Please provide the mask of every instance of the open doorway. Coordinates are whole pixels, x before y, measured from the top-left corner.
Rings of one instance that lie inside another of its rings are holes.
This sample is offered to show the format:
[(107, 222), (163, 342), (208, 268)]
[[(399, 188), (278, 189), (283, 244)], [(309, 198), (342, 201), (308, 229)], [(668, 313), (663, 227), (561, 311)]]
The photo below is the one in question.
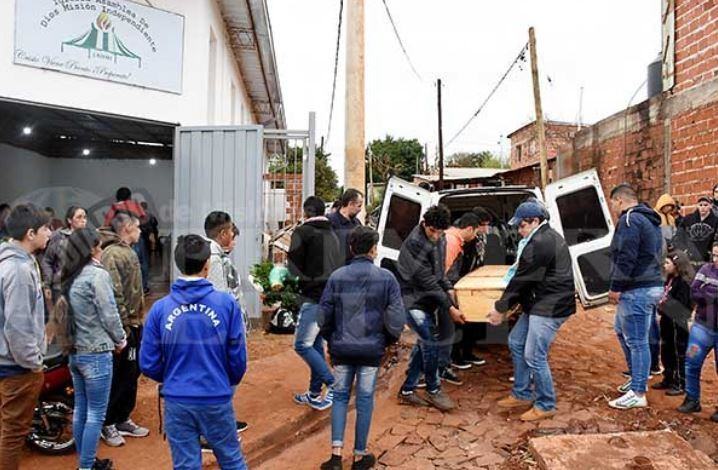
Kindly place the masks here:
[(23, 202), (30, 202), (42, 208), (51, 208), (61, 222), (67, 209), (73, 205), (85, 208), (88, 213), (88, 225), (95, 227), (103, 225), (105, 213), (116, 200), (116, 192), (121, 186), (132, 190), (132, 198), (147, 205), (147, 210), (157, 221), (157, 241), (147, 246), (148, 281), (150, 289), (159, 294), (167, 291), (170, 273), (169, 269), (168, 242), (172, 229), (172, 203), (174, 187), (174, 166), (172, 158), (175, 124), (147, 120), (129, 116), (120, 116), (0, 98), (0, 201), (13, 205)]

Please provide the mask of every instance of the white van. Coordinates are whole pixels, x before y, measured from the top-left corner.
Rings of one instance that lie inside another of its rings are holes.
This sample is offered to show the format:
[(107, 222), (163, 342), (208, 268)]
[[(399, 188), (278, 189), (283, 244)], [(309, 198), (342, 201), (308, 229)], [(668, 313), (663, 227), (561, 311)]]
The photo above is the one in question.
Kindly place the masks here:
[(516, 258), (516, 250), (519, 238), (516, 230), (507, 224), (519, 204), (531, 196), (546, 203), (550, 217), (549, 224), (564, 236), (569, 246), (574, 268), (576, 288), (581, 302), (586, 307), (605, 303), (608, 298), (610, 262), (610, 244), (615, 229), (597, 172), (593, 169), (561, 180), (547, 186), (544, 198), (539, 188), (524, 186), (485, 187), (431, 192), (416, 185), (394, 177), (388, 182), (378, 226), (380, 237), (377, 261), (379, 265), (395, 272), (395, 264), (403, 241), (420, 221), (423, 214), (430, 206), (442, 203), (450, 209), (453, 221), (474, 207), (480, 206), (489, 211), (494, 219), (487, 240), (485, 263), (490, 265), (513, 264)]

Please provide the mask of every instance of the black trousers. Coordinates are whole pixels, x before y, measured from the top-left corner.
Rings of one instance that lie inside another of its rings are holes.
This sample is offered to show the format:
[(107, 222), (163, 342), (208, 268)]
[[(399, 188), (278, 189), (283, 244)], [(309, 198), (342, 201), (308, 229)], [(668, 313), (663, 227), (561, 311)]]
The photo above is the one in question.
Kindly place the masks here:
[(131, 327), (127, 340), (127, 347), (118, 355), (114, 355), (112, 386), (104, 425), (112, 425), (124, 422), (129, 418), (136, 405), (138, 382), (140, 371), (138, 362), (142, 331), (142, 327)]
[(660, 318), (661, 352), (661, 358), (664, 368), (664, 381), (678, 387), (685, 388), (685, 360), (688, 341), (689, 336), (688, 325), (686, 321), (676, 321), (668, 315), (662, 314)]
[(487, 329), (487, 323), (466, 323), (465, 325), (456, 325), (455, 341), (452, 352), (452, 358), (457, 361), (465, 360), (473, 355), (473, 349), (477, 341), (483, 341), (486, 339)]

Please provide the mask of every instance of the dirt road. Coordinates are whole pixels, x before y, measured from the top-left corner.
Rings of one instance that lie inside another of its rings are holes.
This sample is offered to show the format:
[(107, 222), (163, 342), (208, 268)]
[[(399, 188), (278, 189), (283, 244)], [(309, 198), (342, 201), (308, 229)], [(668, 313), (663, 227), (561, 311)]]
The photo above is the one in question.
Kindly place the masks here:
[[(558, 395), (558, 414), (554, 419), (536, 424), (521, 423), (517, 415), (497, 410), (493, 404), (510, 391), (511, 362), (504, 345), (490, 345), (482, 351), (489, 361), (487, 366), (462, 373), (465, 383), (461, 388), (446, 384), (446, 389), (459, 403), (459, 409), (445, 416), (434, 410), (403, 407), (396, 403), (395, 394), (403, 376), (405, 362), (395, 366), (384, 378), (384, 384), (378, 394), (369, 448), (380, 458), (381, 468), (427, 469), (442, 468), (493, 468), (516, 469), (537, 468), (526, 448), (529, 437), (554, 434), (673, 429), (694, 446), (718, 461), (718, 425), (708, 420), (718, 402), (718, 382), (712, 357), (708, 358), (703, 376), (703, 412), (697, 415), (683, 415), (675, 411), (683, 398), (669, 398), (656, 391), (649, 391), (650, 409), (623, 412), (607, 408), (606, 399), (618, 396), (614, 388), (622, 382), (625, 365), (612, 329), (613, 313), (603, 307), (581, 312), (567, 322), (559, 333), (550, 358)], [(329, 453), (329, 412), (317, 413), (291, 403), (291, 391), (301, 391), (307, 379), (307, 370), (291, 350), (291, 337), (266, 336), (259, 334), (250, 339), (252, 366), (235, 402), (238, 416), (248, 419), (252, 426), (243, 436), (243, 448), (254, 468), (271, 469), (316, 469)], [(167, 444), (157, 434), (157, 404), (153, 383), (143, 380), (135, 419), (153, 429), (150, 438), (129, 441), (123, 448), (111, 449), (100, 443), (99, 456), (113, 458), (118, 469), (163, 469), (171, 467)], [(74, 468), (75, 457), (43, 457), (28, 451), (21, 468), (51, 470)], [(347, 448), (353, 443), (353, 420), (347, 426)], [(206, 460), (206, 468), (217, 468), (210, 456)]]

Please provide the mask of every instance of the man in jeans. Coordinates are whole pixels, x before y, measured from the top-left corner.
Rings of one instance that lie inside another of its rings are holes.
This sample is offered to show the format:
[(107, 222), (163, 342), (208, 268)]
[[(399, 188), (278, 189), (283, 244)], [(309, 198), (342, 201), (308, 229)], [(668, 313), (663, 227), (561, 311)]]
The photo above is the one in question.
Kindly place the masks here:
[(2, 330), (0, 337), (0, 413), (0, 468), (4, 470), (17, 470), (25, 441), (30, 429), (34, 410), (44, 381), (43, 370), (43, 355), (46, 349), (44, 316), (45, 307), (40, 270), (34, 255), (45, 248), (51, 234), (48, 224), (50, 218), (32, 204), (15, 206), (6, 220), (5, 227), (11, 240), (0, 244), (0, 323)]
[(509, 348), (512, 354), (515, 380), (511, 394), (497, 403), (499, 407), (508, 409), (531, 406), (530, 410), (521, 415), (521, 421), (535, 421), (550, 418), (556, 414), (556, 396), (548, 360), (548, 353), (560, 327), (576, 310), (574, 278), (571, 258), (567, 244), (561, 235), (548, 225), (544, 207), (536, 201), (528, 201), (519, 206), (509, 224), (518, 227), (519, 235), (527, 241), (520, 255), (516, 271), (489, 316), (489, 322), (495, 326), (501, 325), (507, 313), (520, 304), (523, 311), (509, 336)]
[[(295, 334), (295, 351), (309, 366), (311, 372), (308, 392), (294, 395), (294, 401), (298, 404), (305, 404), (316, 410), (324, 410), (332, 406), (333, 393), (331, 388), (334, 383), (334, 378), (325, 359), (324, 343), (319, 333), (318, 319), (319, 301), (329, 276), (339, 267), (345, 264), (339, 246), (339, 241), (328, 219), (324, 216), (325, 208), (324, 201), (316, 196), (309, 196), (303, 206), (305, 221), (292, 234), (288, 256), (288, 267), (291, 273), (298, 277), (301, 306)], [(322, 398), (321, 394), (323, 384), (327, 387), (327, 394)]]
[(144, 374), (162, 384), (162, 394), (165, 400), (165, 429), (170, 445), (174, 470), (194, 470), (202, 467), (200, 435), (206, 439), (221, 468), (227, 470), (242, 470), (247, 468), (236, 432), (235, 416), (232, 404), (233, 387), (239, 384), (247, 368), (247, 358), (244, 323), (235, 299), (227, 293), (217, 291), (206, 278), (209, 271), (210, 245), (204, 238), (198, 235), (179, 236), (174, 258), (181, 275), (172, 287), (171, 294), (157, 301), (149, 312), (140, 354), (140, 366)]
[(619, 409), (628, 409), (647, 406), (646, 392), (651, 360), (649, 345), (649, 331), (655, 315), (655, 310), (663, 291), (661, 272), (662, 238), (660, 226), (661, 222), (659, 214), (645, 204), (639, 204), (636, 192), (626, 183), (612, 189), (610, 196), (612, 209), (619, 218), (611, 245), (611, 263), (609, 302), (617, 305), (614, 327), (620, 344), (623, 350), (631, 376), (630, 380), (618, 390), (625, 394), (617, 399), (609, 402), (609, 406)]
[[(444, 257), (439, 245), (445, 231), (450, 225), (450, 212), (444, 205), (430, 207), (426, 212), (421, 223), (413, 229), (402, 245), (398, 261), (399, 280), (402, 290), (404, 304), (408, 311), (408, 323), (418, 336), (417, 342), (411, 353), (407, 377), (398, 395), (400, 403), (417, 406), (432, 405), (444, 412), (455, 408), (455, 404), (448, 395), (442, 391), (439, 376), (440, 356), (453, 341), (453, 327), (450, 334), (439, 331), (441, 325), (466, 322), (463, 313), (457, 308), (453, 287), (446, 277), (444, 269)], [(422, 372), (425, 378), (427, 391), (426, 400), (414, 393)]]
[[(229, 214), (222, 211), (212, 211), (205, 219), (204, 226), (206, 239), (210, 244), (211, 253), (209, 273), (207, 278), (212, 284), (215, 289), (221, 292), (226, 292), (233, 296), (241, 311), (246, 313), (242, 295), (240, 279), (230, 257), (227, 252), (235, 241), (238, 231)], [(244, 432), (248, 427), (248, 423), (237, 420), (237, 432)]]
[(378, 233), (370, 228), (361, 226), (355, 229), (349, 236), (349, 246), (354, 257), (350, 263), (334, 272), (329, 279), (320, 302), (320, 322), (322, 336), (327, 339), (329, 352), (334, 366), (334, 401), (332, 411), (332, 457), (320, 467), (324, 470), (341, 470), (342, 453), (347, 413), (352, 386), (356, 379), (356, 417), (353, 470), (372, 469), (377, 459), (366, 450), (373, 409), (375, 385), (381, 360), (388, 345), (398, 341), (405, 323), (406, 316), (398, 283), (392, 273), (372, 264), (377, 255)]
[(132, 247), (139, 241), (141, 235), (139, 218), (125, 212), (117, 212), (111, 223), (111, 229), (100, 229), (103, 249), (102, 263), (110, 274), (114, 287), (115, 299), (127, 338), (127, 347), (119, 354), (114, 356), (112, 385), (105, 423), (101, 436), (107, 445), (117, 447), (125, 443), (123, 436), (141, 438), (149, 435), (149, 430), (134, 423), (130, 416), (136, 405), (137, 389), (140, 372), (137, 362), (142, 333), (142, 316), (144, 304), (140, 262)]

